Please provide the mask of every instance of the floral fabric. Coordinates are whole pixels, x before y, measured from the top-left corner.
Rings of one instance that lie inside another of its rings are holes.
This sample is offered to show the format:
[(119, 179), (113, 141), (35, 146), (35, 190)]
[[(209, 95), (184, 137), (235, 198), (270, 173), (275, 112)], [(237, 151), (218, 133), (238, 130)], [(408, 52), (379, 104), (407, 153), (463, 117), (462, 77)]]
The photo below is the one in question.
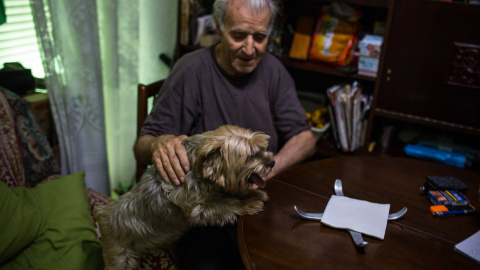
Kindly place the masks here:
[(10, 109), (10, 106), (7, 97), (0, 90), (0, 179), (9, 186), (25, 186), (25, 175), (23, 163), (23, 157), (15, 127), (15, 117), (13, 113)]
[[(2, 136), (2, 152), (4, 151), (15, 154), (2, 157), (2, 163), (16, 164), (12, 166), (5, 168), (2, 167), (0, 175), (15, 175), (14, 179), (7, 179), (7, 185), (19, 185), (29, 187), (33, 187), (41, 181), (49, 176), (60, 172), (59, 167), (48, 141), (35, 121), (28, 104), (23, 98), (8, 90), (0, 87), (1, 95), (8, 100), (8, 103), (2, 102), (2, 110), (7, 111), (10, 116), (7, 122), (2, 120), (1, 125), (2, 134), (11, 134), (7, 136)], [(19, 152), (12, 148), (18, 143), (21, 145)], [(22, 168), (18, 168), (20, 162), (23, 162)], [(8, 145), (8, 149), (3, 149), (4, 145)], [(22, 170), (24, 175), (20, 175)], [(12, 135), (16, 132), (16, 136)], [(15, 141), (7, 141), (15, 139)], [(8, 160), (10, 156), (11, 160)]]

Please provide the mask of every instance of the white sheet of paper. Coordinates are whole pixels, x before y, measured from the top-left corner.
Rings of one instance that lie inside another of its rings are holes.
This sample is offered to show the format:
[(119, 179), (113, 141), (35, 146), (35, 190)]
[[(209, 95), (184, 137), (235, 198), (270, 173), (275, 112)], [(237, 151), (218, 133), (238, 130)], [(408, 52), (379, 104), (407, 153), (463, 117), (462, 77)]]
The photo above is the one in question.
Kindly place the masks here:
[(355, 231), (381, 239), (384, 239), (390, 206), (390, 204), (384, 204), (372, 203), (367, 201), (349, 198), (350, 197), (332, 195), (326, 207), (323, 217), (321, 221), (322, 223), (335, 228), (348, 229)]
[(476, 233), (459, 243), (455, 245), (454, 250), (462, 254), (471, 259), (479, 264), (480, 264), (480, 231), (477, 231)]

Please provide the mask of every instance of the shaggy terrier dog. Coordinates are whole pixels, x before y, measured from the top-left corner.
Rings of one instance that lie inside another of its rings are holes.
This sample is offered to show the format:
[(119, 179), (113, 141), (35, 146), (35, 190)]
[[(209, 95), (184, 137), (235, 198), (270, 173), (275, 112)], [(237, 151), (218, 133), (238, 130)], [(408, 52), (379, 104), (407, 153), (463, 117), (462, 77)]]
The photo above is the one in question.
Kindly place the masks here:
[(216, 225), (221, 226), (235, 222), (238, 215), (251, 215), (263, 210), (264, 203), (268, 198), (264, 191), (250, 188), (255, 184), (262, 188), (265, 183), (262, 178), (269, 174), (274, 164), (272, 152), (266, 152), (269, 136), (259, 132), (255, 132), (235, 126), (226, 125), (214, 130), (186, 138), (183, 142), (188, 154), (192, 169), (188, 172), (184, 183), (178, 186), (163, 181), (155, 166), (149, 167), (132, 190), (110, 205), (100, 206), (95, 209), (95, 215), (98, 221), (102, 237), (101, 241), (106, 269), (136, 269), (140, 258), (143, 254), (155, 249), (174, 251), (175, 243), (185, 231), (194, 226)]

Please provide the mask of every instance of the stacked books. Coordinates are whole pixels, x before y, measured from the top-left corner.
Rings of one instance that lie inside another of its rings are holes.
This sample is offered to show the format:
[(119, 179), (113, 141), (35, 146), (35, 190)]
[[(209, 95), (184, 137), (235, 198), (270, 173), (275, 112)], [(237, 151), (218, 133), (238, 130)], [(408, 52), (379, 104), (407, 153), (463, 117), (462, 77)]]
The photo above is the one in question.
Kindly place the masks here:
[(356, 81), (352, 85), (348, 84), (342, 85), (336, 85), (327, 89), (327, 96), (329, 104), (329, 109), (333, 130), (334, 137), (338, 148), (342, 149), (345, 152), (351, 152), (364, 144), (367, 124), (367, 114), (370, 108), (372, 98), (368, 95), (363, 94), (360, 86)]
[(470, 203), (468, 199), (460, 192), (456, 190), (429, 190), (427, 193), (427, 198), (432, 204), (433, 205), (443, 205), (462, 206), (469, 205)]
[(431, 202), (432, 206), (430, 208), (431, 213), (435, 216), (447, 216), (463, 215), (476, 214), (476, 209), (471, 205), (469, 200), (464, 194), (457, 190), (427, 190), (427, 199)]
[(456, 177), (452, 176), (427, 176), (427, 181), (424, 186), (419, 189), (426, 192), (426, 196), (432, 205), (430, 207), (431, 213), (435, 216), (466, 215), (476, 213), (476, 209), (470, 204), (470, 200), (461, 192), (467, 189), (467, 185)]

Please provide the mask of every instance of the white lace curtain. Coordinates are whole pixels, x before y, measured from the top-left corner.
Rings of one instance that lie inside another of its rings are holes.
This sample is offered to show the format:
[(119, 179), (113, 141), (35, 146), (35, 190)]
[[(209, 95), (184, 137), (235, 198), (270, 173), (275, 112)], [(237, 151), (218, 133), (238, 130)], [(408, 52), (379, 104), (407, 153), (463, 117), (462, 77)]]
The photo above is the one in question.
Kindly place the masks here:
[[(140, 82), (148, 83), (164, 78), (168, 70), (158, 62), (151, 62), (152, 58), (158, 60), (159, 49), (171, 55), (173, 51), (176, 30), (176, 0), (160, 1), (140, 1), (140, 8), (151, 13), (150, 9), (165, 11), (166, 16), (162, 21), (158, 21), (158, 14), (153, 14), (151, 24), (158, 26), (150, 30), (158, 33), (145, 33), (144, 36), (155, 37), (163, 46), (152, 47), (152, 40), (147, 40), (151, 45), (143, 44), (153, 55), (142, 56), (150, 60), (151, 68), (147, 68), (146, 75), (139, 76), (139, 63), (141, 55), (139, 51), (139, 40), (146, 40), (140, 36), (140, 24), (139, 15), (139, 2), (132, 0), (31, 0), (35, 23), (45, 69), (46, 81), (55, 124), (59, 138), (62, 174), (68, 174), (85, 169), (87, 186), (108, 195), (113, 187), (122, 182), (131, 182), (134, 177), (135, 163), (132, 149), (136, 134), (136, 85)], [(162, 23), (167, 28), (161, 28)]]

